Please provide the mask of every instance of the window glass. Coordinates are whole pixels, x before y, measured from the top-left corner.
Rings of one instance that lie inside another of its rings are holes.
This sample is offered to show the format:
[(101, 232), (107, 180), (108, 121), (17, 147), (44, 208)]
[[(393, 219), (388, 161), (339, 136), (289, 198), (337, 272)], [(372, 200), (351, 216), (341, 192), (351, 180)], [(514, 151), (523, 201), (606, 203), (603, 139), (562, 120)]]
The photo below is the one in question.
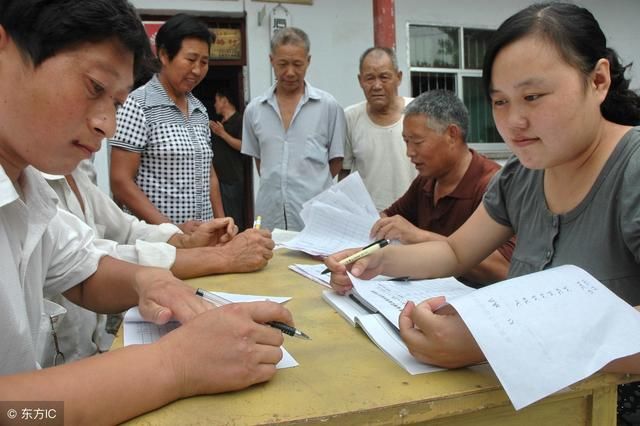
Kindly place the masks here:
[(412, 26), (410, 28), (410, 48), (411, 66), (420, 67), (459, 68), (460, 64), (458, 34), (458, 29), (454, 27), (426, 26)]
[(481, 70), (483, 67), (483, 61), (488, 42), (494, 31), (490, 30), (468, 29), (464, 29), (464, 38), (463, 36), (464, 44), (464, 69), (477, 69)]
[[(508, 152), (495, 127), (490, 104), (484, 95), (481, 74), (484, 56), (489, 41), (494, 31), (492, 30), (430, 25), (409, 25), (411, 77), (411, 90), (414, 97), (428, 90), (443, 89), (454, 91), (463, 101), (469, 111), (470, 119), (470, 126), (467, 142), (471, 143), (492, 144), (498, 143)], [(492, 145), (491, 150), (503, 150)], [(462, 39), (462, 47), (458, 41)]]
[(503, 142), (496, 129), (492, 114), (491, 107), (485, 96), (481, 78), (473, 77), (463, 77), (463, 84), (464, 88), (463, 97), (463, 101), (469, 112), (470, 119), (469, 128), (469, 133), (467, 136), (467, 141), (475, 143), (486, 143)]

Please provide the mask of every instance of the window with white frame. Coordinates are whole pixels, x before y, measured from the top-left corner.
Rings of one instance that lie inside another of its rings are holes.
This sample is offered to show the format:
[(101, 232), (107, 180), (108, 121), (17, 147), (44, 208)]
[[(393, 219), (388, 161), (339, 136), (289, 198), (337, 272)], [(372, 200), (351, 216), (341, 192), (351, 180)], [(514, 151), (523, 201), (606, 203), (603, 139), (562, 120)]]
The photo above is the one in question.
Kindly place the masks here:
[(498, 154), (509, 153), (497, 131), (493, 120), (490, 103), (485, 98), (482, 83), (482, 68), (484, 55), (488, 41), (494, 31), (490, 30), (438, 25), (421, 25), (409, 24), (409, 53), (412, 97), (433, 89), (446, 89), (456, 92), (470, 111), (470, 130), (466, 141), (481, 152)]

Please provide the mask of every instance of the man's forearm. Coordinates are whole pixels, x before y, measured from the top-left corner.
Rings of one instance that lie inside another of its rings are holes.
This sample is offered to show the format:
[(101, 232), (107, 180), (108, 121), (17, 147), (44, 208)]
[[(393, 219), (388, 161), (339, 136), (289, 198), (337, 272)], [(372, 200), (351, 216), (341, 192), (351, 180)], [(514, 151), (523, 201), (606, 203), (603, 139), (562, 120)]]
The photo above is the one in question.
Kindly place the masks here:
[(221, 136), (226, 143), (231, 147), (237, 151), (241, 151), (241, 139), (236, 138), (232, 136), (228, 133), (225, 133), (225, 135)]
[[(64, 410), (65, 424), (118, 424), (125, 420), (163, 405), (182, 396), (177, 394), (178, 387), (172, 375), (172, 366), (168, 365), (167, 358), (161, 353), (157, 344), (150, 345), (136, 345), (88, 358), (62, 366), (33, 371), (15, 375), (0, 377), (0, 401), (42, 401), (47, 400), (64, 401)], [(126, 385), (122, 384), (126, 378)]]
[(114, 313), (121, 312), (138, 303), (138, 294), (135, 287), (136, 281), (136, 274), (144, 267), (131, 263), (113, 258), (105, 255), (101, 260), (95, 273), (82, 283), (66, 291), (64, 295), (72, 302), (95, 312), (106, 313)]
[(185, 279), (223, 273), (235, 272), (235, 264), (234, 260), (223, 247), (199, 247), (201, 248), (181, 249), (176, 249), (176, 258), (174, 264), (171, 268), (171, 272), (178, 278)]
[(330, 160), (329, 161), (329, 165), (331, 176), (334, 177), (342, 170), (342, 165), (343, 159), (344, 158), (340, 157), (338, 158), (334, 158)]

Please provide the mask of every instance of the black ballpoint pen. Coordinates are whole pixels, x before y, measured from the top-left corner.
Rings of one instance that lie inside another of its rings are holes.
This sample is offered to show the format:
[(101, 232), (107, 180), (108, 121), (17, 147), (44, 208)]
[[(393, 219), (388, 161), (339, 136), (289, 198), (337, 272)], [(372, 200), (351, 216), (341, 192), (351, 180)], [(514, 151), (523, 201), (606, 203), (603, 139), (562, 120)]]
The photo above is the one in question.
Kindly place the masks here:
[[(292, 326), (278, 321), (270, 321), (265, 324), (277, 329), (286, 334), (290, 336), (307, 340), (312, 340), (308, 335)], [(201, 297), (211, 303), (217, 306), (222, 306), (233, 302), (226, 299), (208, 291), (200, 288), (196, 289), (196, 295)]]

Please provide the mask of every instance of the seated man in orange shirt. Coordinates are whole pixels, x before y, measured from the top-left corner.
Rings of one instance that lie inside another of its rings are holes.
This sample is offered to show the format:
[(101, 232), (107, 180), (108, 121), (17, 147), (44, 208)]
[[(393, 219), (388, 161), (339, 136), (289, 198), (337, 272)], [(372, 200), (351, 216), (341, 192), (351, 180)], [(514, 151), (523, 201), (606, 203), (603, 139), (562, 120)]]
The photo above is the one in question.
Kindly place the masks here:
[[(461, 226), (475, 210), (480, 203), (491, 178), (500, 169), (499, 165), (466, 146), (469, 119), (466, 107), (452, 91), (434, 90), (421, 94), (406, 107), (403, 128), (403, 138), (406, 144), (407, 154), (419, 173), (404, 195), (381, 213), (382, 218), (375, 223), (371, 231), (372, 237), (394, 239), (406, 244), (445, 239)], [(515, 240), (510, 240), (470, 271), (462, 278), (475, 284), (485, 284), (506, 279)]]

